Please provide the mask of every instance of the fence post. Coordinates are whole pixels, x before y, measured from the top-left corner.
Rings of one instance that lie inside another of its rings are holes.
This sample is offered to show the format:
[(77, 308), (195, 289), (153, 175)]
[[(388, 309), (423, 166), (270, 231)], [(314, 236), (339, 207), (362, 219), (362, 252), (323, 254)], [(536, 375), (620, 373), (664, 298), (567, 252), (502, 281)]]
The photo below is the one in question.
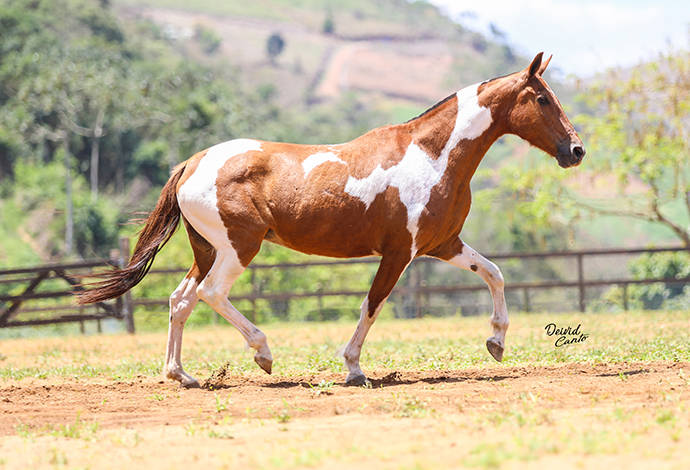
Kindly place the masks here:
[(623, 307), (626, 312), (628, 309), (628, 284), (625, 282), (622, 286)]
[[(133, 314), (133, 304), (131, 291), (127, 291), (122, 297), (122, 314), (124, 319), (127, 332), (131, 334), (135, 334), (135, 328)], [(118, 260), (120, 268), (124, 268), (128, 264), (130, 251), (130, 245), (129, 238), (125, 237), (120, 237), (119, 242), (119, 260)]]
[(316, 292), (320, 295), (317, 296), (317, 301), (318, 317), (320, 321), (324, 321), (323, 311), (324, 313), (324, 307), (323, 296), (322, 294), (324, 290), (322, 285), (319, 285)]
[(523, 290), (524, 298), (524, 303), (523, 307), (525, 312), (530, 312), (531, 310), (529, 292), (529, 290), (526, 286)]
[(257, 311), (257, 300), (256, 298), (259, 294), (259, 287), (257, 283), (256, 274), (256, 268), (250, 268), (250, 278), (252, 297), (251, 299), (252, 311), (250, 319), (251, 323), (256, 323)]
[(579, 307), (581, 312), (585, 312), (585, 288), (584, 284), (583, 261), (583, 255), (579, 253), (577, 255), (578, 285), (579, 291)]
[(421, 271), (422, 269), (422, 263), (418, 263), (413, 264), (414, 282), (414, 288), (415, 310), (415, 318), (422, 318), (422, 291), (421, 293), (422, 275)]

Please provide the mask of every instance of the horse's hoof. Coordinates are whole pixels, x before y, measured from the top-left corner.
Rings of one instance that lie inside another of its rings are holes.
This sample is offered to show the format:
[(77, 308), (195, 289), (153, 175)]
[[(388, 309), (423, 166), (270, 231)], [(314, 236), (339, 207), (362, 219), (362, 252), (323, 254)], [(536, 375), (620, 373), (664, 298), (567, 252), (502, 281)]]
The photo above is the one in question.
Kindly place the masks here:
[(503, 357), (504, 348), (498, 341), (493, 338), (489, 338), (486, 342), (486, 346), (488, 350), (492, 356), (496, 361), (501, 362)]
[(169, 371), (165, 374), (167, 378), (173, 380), (178, 381), (183, 388), (200, 388), (199, 382), (194, 378), (183, 371), (175, 370), (177, 371)]
[(261, 355), (257, 353), (254, 357), (255, 362), (268, 374), (270, 375), (272, 371), (272, 358)]
[(183, 379), (179, 382), (183, 388), (189, 389), (200, 388), (200, 386), (199, 382), (195, 379)]
[(348, 376), (346, 380), (346, 386), (361, 386), (365, 385), (369, 382), (365, 375), (363, 374), (359, 374), (352, 376)]

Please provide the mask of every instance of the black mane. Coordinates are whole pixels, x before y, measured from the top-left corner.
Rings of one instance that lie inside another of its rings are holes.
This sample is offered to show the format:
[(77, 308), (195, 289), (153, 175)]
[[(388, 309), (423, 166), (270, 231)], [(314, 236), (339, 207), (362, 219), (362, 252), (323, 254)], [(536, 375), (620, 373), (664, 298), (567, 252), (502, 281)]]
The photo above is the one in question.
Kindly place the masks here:
[(435, 104), (434, 105), (415, 117), (412, 118), (404, 123), (408, 123), (422, 117), (432, 111), (446, 102), (456, 95), (456, 91)]
[[(435, 104), (434, 105), (415, 117), (412, 118), (404, 123), (408, 123), (417, 119), (427, 114), (446, 102), (458, 93), (454, 92)], [(512, 73), (511, 73), (497, 77), (492, 78), (488, 80), (481, 82), (481, 84), (489, 83), (490, 82), (512, 75)]]

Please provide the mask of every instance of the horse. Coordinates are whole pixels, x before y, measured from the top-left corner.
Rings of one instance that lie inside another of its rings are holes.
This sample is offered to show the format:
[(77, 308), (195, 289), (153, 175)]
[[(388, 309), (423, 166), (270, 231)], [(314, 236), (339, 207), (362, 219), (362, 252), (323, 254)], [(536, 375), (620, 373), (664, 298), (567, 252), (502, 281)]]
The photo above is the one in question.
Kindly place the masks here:
[(361, 305), (360, 319), (342, 354), (348, 370), (346, 385), (361, 385), (368, 382), (358, 360), (367, 334), (401, 274), (415, 257), (430, 256), (478, 274), (487, 284), (493, 299), (492, 334), (485, 343), (492, 358), (502, 361), (508, 322), (503, 276), (499, 268), (459, 238), (471, 204), (470, 181), (487, 150), (503, 134), (515, 134), (555, 158), (562, 168), (579, 165), (585, 154), (583, 144), (542, 75), (552, 57), (542, 62), (543, 53), (538, 53), (525, 70), (462, 88), (408, 122), (376, 128), (349, 142), (335, 145), (303, 145), (246, 139), (229, 140), (199, 152), (174, 168), (141, 232), (127, 267), (105, 273), (77, 296), (81, 305), (118, 297), (137, 284), (147, 274), (157, 252), (170, 239), (182, 218), (194, 256), (193, 265), (169, 299), (169, 328), (164, 374), (186, 387), (199, 387), (198, 381), (183, 370), (181, 359), (182, 332), (186, 321), (200, 298), (238, 329), (255, 353), (254, 361), (270, 375), (273, 361), (266, 335), (235, 308), (227, 297), (233, 284), (257, 254), (264, 240), (309, 254), (341, 258), (379, 256), (381, 260), (368, 294)]

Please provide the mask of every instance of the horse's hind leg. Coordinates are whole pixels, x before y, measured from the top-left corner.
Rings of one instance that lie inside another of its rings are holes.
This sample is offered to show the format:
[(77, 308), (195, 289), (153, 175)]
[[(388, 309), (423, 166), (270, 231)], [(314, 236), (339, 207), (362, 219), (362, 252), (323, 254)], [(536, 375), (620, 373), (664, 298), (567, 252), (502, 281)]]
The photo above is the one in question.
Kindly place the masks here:
[(182, 337), (184, 325), (198, 301), (197, 289), (201, 279), (205, 277), (211, 266), (215, 257), (215, 252), (212, 246), (202, 237), (184, 220), (190, 243), (193, 249), (195, 261), (186, 276), (171, 295), (169, 301), (170, 309), (168, 342), (167, 343), (164, 373), (168, 378), (176, 380), (186, 387), (194, 387), (199, 385), (195, 379), (184, 371), (181, 362)]
[(185, 323), (198, 301), (198, 296), (196, 292), (198, 285), (199, 270), (195, 263), (183, 280), (171, 295), (169, 301), (170, 307), (169, 330), (164, 370), (164, 374), (169, 378), (179, 381), (184, 387), (198, 387), (199, 385), (196, 379), (185, 372), (182, 367), (181, 359), (182, 334)]
[[(239, 260), (237, 252), (231, 243), (226, 243), (221, 247), (216, 246), (216, 257), (212, 267), (197, 289), (198, 296), (240, 331), (250, 347), (256, 350), (254, 360), (263, 370), (270, 374), (272, 367), (272, 357), (265, 334), (261, 331), (232, 305), (228, 298), (228, 294), (236, 279), (241, 275), (245, 268)], [(258, 251), (262, 239), (260, 239), (251, 247), (244, 247), (243, 253), (250, 252), (252, 258)]]

